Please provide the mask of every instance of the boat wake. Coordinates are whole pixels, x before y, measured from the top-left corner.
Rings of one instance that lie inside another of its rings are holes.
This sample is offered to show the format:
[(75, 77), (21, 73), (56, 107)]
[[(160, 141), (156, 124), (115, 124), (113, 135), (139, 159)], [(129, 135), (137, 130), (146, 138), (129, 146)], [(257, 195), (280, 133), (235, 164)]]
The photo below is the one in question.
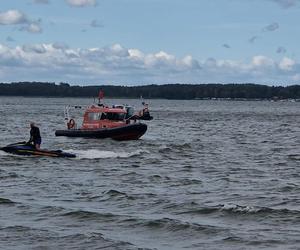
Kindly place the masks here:
[(65, 150), (65, 152), (69, 153), (76, 154), (77, 158), (80, 159), (96, 159), (115, 158), (131, 158), (129, 157), (137, 156), (145, 152), (146, 151), (141, 150), (137, 150), (132, 152), (121, 152), (107, 151), (94, 149), (91, 149), (87, 150)]
[(8, 154), (1, 150), (0, 151), (0, 156), (4, 156), (8, 155)]

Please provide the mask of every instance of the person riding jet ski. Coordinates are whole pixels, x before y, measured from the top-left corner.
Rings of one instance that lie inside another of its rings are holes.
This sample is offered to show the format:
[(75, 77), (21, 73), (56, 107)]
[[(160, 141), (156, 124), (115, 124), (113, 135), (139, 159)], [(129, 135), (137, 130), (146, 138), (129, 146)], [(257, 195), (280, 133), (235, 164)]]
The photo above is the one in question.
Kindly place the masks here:
[(37, 126), (36, 127), (34, 122), (31, 122), (30, 125), (31, 130), (30, 131), (30, 138), (28, 142), (26, 143), (31, 144), (33, 144), (35, 148), (35, 149), (39, 150), (40, 148), (41, 143), (42, 141), (39, 128)]

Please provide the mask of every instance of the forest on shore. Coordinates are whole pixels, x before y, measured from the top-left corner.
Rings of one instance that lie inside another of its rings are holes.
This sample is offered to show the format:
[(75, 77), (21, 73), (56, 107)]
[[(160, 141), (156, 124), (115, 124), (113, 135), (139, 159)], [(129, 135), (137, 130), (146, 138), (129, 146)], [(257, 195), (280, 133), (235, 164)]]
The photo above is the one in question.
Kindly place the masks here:
[(300, 99), (300, 85), (280, 86), (272, 86), (248, 83), (242, 84), (173, 84), (129, 86), (104, 85), (94, 86), (73, 86), (67, 83), (61, 83), (57, 84), (50, 82), (14, 82), (10, 83), (0, 83), (0, 96), (13, 96), (36, 97), (97, 97), (100, 90), (104, 92), (105, 97), (120, 98), (139, 98), (141, 97), (149, 99), (159, 98), (164, 99), (236, 99), (257, 100), (264, 99), (276, 100), (287, 99)]

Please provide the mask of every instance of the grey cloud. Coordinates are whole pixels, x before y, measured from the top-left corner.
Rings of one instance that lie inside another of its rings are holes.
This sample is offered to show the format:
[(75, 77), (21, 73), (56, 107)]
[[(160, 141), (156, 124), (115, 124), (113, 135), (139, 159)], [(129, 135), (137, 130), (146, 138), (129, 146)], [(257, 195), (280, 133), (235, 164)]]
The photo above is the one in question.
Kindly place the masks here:
[(205, 65), (209, 67), (215, 67), (217, 64), (217, 60), (214, 58), (209, 58), (205, 61)]
[(279, 24), (277, 22), (273, 22), (275, 23), (272, 23), (263, 28), (263, 31), (266, 32), (272, 32), (278, 29), (279, 29)]
[(278, 4), (282, 7), (284, 8), (288, 8), (293, 7), (300, 3), (300, 0), (269, 0)]
[(55, 42), (52, 46), (54, 47), (52, 48), (64, 50), (70, 47), (67, 45), (67, 44), (59, 42)]
[(230, 49), (231, 47), (231, 46), (227, 44), (223, 44), (222, 46), (227, 49)]
[(51, 2), (48, 0), (33, 0), (33, 3), (36, 4), (48, 4)]
[(252, 37), (247, 41), (250, 43), (254, 43), (259, 37), (258, 36), (254, 36)]
[(276, 53), (281, 54), (282, 54), (286, 53), (286, 49), (283, 47), (281, 46), (277, 48)]
[(40, 54), (42, 54), (46, 53), (46, 50), (44, 46), (40, 44), (26, 44), (28, 45), (23, 45), (22, 47), (23, 51), (28, 52), (32, 52)]
[(93, 19), (90, 25), (91, 27), (96, 28), (103, 28), (104, 27), (102, 23), (97, 20), (94, 19), (94, 21)]
[(6, 41), (9, 42), (14, 42), (15, 41), (11, 36), (7, 36)]

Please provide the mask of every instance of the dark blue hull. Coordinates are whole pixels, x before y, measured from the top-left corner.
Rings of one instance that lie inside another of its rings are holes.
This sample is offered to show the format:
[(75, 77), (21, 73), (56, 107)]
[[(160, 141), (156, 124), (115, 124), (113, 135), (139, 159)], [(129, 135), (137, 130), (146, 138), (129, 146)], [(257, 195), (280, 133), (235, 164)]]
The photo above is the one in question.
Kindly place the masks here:
[(31, 145), (26, 143), (27, 142), (20, 142), (22, 143), (17, 143), (8, 145), (4, 147), (0, 148), (0, 150), (4, 151), (4, 152), (13, 154), (17, 155), (32, 156), (41, 156), (56, 157), (75, 158), (76, 156), (77, 155), (73, 154), (61, 151), (62, 150), (38, 150), (34, 148), (35, 147)]
[(76, 137), (95, 138), (101, 139), (110, 138), (116, 140), (134, 140), (138, 139), (145, 133), (147, 129), (147, 124), (137, 123), (136, 124), (132, 124), (120, 127), (113, 128), (93, 129), (75, 129), (61, 130), (57, 130), (55, 133), (56, 136)]

